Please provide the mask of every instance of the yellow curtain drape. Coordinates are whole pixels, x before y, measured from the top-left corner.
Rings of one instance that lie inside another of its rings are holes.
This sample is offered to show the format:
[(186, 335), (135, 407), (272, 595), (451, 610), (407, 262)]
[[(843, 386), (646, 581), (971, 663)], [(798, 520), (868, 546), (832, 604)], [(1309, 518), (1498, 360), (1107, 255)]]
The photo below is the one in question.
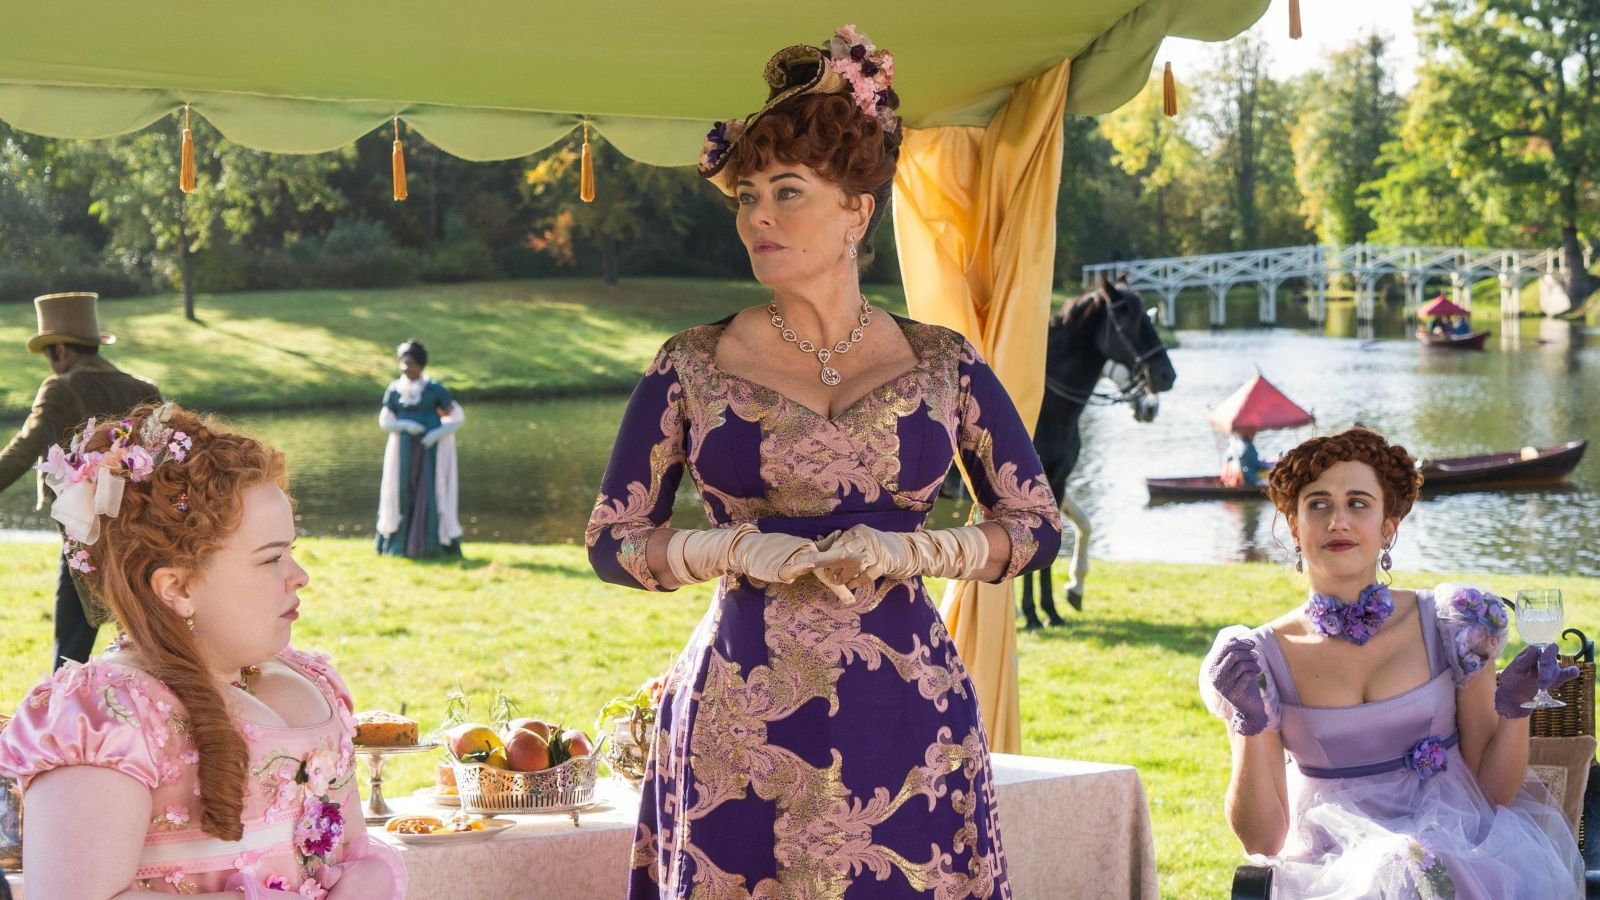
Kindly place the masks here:
[[(1070, 59), (1018, 85), (987, 127), (948, 127), (907, 131), (893, 184), (895, 234), (910, 315), (917, 320), (947, 326), (963, 333), (977, 346), (1002, 381), (1029, 431), (1034, 427), (1043, 394), (1046, 324), (1050, 310), (1054, 263), (1056, 202), (1061, 174), (1064, 106), (1069, 82)], [(952, 581), (941, 606), (947, 626), (972, 677), (991, 748), (999, 752), (1021, 752), (1012, 586)]]

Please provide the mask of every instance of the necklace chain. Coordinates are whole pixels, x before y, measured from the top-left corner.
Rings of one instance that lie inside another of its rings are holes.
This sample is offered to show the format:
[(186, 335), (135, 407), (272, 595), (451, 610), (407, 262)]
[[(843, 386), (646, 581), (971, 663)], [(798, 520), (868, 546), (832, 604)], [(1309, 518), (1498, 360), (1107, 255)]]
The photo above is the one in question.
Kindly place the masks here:
[(818, 347), (811, 340), (800, 339), (795, 331), (787, 325), (777, 306), (775, 299), (769, 303), (768, 310), (771, 324), (779, 331), (783, 340), (795, 345), (801, 352), (815, 356), (821, 366), (819, 377), (822, 383), (831, 387), (840, 383), (842, 375), (828, 363), (834, 355), (846, 353), (864, 337), (864, 329), (869, 325), (873, 310), (866, 298), (862, 295), (857, 327), (851, 330), (848, 340), (841, 340), (830, 347)]
[(240, 669), (240, 676), (237, 680), (230, 682), (231, 686), (235, 687), (247, 694), (254, 694), (251, 686), (251, 682), (254, 677), (258, 675), (260, 670), (258, 666), (253, 665)]

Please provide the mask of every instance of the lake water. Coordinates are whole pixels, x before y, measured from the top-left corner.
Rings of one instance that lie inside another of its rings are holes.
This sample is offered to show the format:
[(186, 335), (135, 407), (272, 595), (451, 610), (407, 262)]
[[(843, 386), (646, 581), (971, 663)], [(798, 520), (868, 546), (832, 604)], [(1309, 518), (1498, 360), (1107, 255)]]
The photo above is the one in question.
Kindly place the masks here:
[[(1287, 529), (1264, 500), (1150, 504), (1143, 478), (1217, 472), (1220, 444), (1205, 422), (1208, 411), (1258, 370), (1318, 417), (1317, 431), (1330, 431), (1358, 421), (1377, 428), (1418, 454), (1449, 457), (1586, 438), (1600, 421), (1600, 338), (1556, 321), (1495, 322), (1487, 353), (1428, 352), (1407, 338), (1406, 327), (1393, 309), (1373, 328), (1357, 329), (1346, 308), (1336, 306), (1323, 333), (1304, 328), (1203, 330), (1204, 310), (1193, 323), (1180, 306), (1178, 345), (1171, 355), (1180, 377), (1153, 424), (1137, 424), (1126, 407), (1092, 408), (1083, 418), (1085, 449), (1069, 489), (1094, 523), (1092, 553), (1098, 558), (1203, 562), (1289, 558)], [(472, 404), (461, 438), (462, 511), (467, 541), (579, 542), (626, 398), (612, 397)], [(1456, 493), (1425, 498), (1404, 523), (1394, 556), (1398, 567), (1433, 570), (1464, 569), (1501, 573), (1600, 575), (1600, 455), (1597, 448), (1562, 486), (1504, 491)], [(384, 440), (375, 420), (381, 386), (374, 386), (374, 409), (260, 414), (239, 417), (239, 424), (282, 447), (290, 461), (301, 526), (310, 534), (371, 536)], [(20, 482), (0, 495), (0, 539), (50, 539), (45, 518), (33, 508), (33, 485)], [(1312, 431), (1264, 433), (1256, 443), (1269, 458)], [(678, 498), (678, 524), (704, 523), (697, 500), (686, 486)], [(935, 524), (954, 524), (965, 512), (952, 501), (941, 501)], [(1279, 320), (1303, 327), (1303, 310), (1285, 307)], [(1229, 315), (1238, 323), (1254, 315), (1253, 301)]]

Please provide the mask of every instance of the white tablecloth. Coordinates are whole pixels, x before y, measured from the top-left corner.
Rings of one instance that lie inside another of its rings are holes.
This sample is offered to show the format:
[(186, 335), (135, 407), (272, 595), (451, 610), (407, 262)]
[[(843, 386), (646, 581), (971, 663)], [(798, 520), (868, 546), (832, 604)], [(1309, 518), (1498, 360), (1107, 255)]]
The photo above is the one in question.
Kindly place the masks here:
[[(993, 766), (1003, 841), (1015, 900), (1100, 900), (1104, 898), (1156, 898), (1157, 882), (1148, 806), (1138, 773), (1130, 767), (1001, 754), (994, 755)], [(371, 832), (401, 849), (410, 878), (407, 900), (446, 900), (452, 898), (562, 897), (566, 900), (613, 900), (623, 898), (639, 795), (625, 786), (609, 781), (600, 790), (606, 804), (583, 812), (577, 827), (565, 815), (511, 816), (518, 824), (489, 840), (457, 845), (407, 845), (375, 826)], [(402, 812), (425, 811), (421, 801), (409, 797), (390, 801)]]

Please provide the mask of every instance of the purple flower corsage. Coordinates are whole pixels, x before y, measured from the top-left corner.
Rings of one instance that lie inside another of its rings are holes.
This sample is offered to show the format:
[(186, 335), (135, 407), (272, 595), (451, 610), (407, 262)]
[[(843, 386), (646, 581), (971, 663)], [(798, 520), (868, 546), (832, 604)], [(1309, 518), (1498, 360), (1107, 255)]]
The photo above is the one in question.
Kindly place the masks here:
[(1393, 612), (1394, 606), (1389, 588), (1383, 584), (1374, 583), (1363, 589), (1355, 603), (1344, 604), (1334, 597), (1313, 591), (1306, 607), (1306, 615), (1318, 633), (1343, 639), (1359, 645), (1365, 644)]
[(1447, 768), (1447, 750), (1443, 741), (1436, 737), (1429, 737), (1421, 740), (1403, 757), (1406, 768), (1416, 773), (1419, 779), (1426, 780)]

